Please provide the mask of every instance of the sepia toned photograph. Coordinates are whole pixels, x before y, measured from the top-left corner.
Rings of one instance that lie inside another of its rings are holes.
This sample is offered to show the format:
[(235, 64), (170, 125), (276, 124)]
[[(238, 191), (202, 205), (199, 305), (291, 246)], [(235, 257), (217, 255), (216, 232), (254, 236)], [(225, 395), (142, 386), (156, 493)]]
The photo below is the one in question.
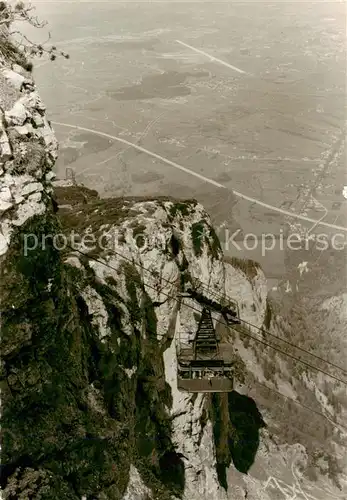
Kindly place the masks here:
[(347, 72), (347, 4), (341, 0), (5, 0), (0, 7), (0, 500), (347, 500)]

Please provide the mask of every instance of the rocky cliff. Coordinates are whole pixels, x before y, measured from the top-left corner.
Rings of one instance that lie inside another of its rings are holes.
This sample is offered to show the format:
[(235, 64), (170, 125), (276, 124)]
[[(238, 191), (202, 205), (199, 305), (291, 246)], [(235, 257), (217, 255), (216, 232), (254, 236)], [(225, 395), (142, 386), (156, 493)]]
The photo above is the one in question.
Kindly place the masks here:
[[(220, 333), (233, 345), (233, 358), (242, 369), (234, 393), (213, 396), (186, 394), (177, 391), (175, 343), (181, 331), (195, 331), (200, 310), (188, 302), (184, 307), (178, 296), (185, 283), (197, 278), (208, 286), (211, 292), (226, 293), (238, 301), (242, 318), (256, 326), (271, 325), (265, 277), (258, 266), (225, 259), (209, 218), (203, 207), (193, 200), (119, 198), (103, 199), (87, 188), (54, 183), (52, 170), (57, 154), (57, 142), (31, 77), (21, 66), (2, 58), (0, 62), (1, 113), (0, 214), (0, 268), (2, 431), (2, 488), (5, 499), (72, 499), (159, 500), (183, 498), (187, 500), (225, 500), (233, 498), (275, 499), (265, 482), (271, 477), (278, 481), (281, 468), (298, 461), (306, 471), (324, 476), (329, 488), (333, 488), (335, 456), (341, 453), (341, 442), (336, 444), (334, 460), (326, 466), (309, 459), (320, 446), (310, 444), (298, 446), (301, 436), (296, 422), (290, 433), (284, 431), (272, 398), (254, 383), (274, 380), (274, 373), (266, 373), (266, 367), (276, 371), (278, 378), (272, 386), (289, 394), (296, 379), (301, 381), (296, 391), (306, 390), (321, 409), (319, 398), (301, 372), (293, 375), (287, 365), (263, 352), (261, 347), (249, 346), (240, 333), (232, 333), (219, 324)], [(247, 393), (253, 387), (252, 396), (262, 404), (261, 413)], [(251, 467), (258, 467), (253, 478), (246, 476)], [(329, 440), (332, 431), (328, 426), (325, 439)]]

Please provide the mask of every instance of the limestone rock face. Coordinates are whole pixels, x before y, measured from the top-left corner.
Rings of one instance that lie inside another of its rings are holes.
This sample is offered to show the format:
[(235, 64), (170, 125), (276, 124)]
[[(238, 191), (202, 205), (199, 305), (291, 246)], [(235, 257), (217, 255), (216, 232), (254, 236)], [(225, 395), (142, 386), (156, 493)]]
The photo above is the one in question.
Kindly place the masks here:
[[(0, 58), (0, 79), (1, 83), (0, 104), (0, 245), (1, 256), (6, 253), (10, 241), (13, 225), (20, 225), (36, 214), (43, 214), (46, 204), (50, 204), (50, 199), (48, 195), (51, 179), (50, 174), (57, 157), (58, 144), (53, 131), (45, 115), (45, 109), (30, 75), (17, 65), (10, 67), (8, 62)], [(32, 195), (40, 192), (44, 195), (37, 195), (28, 199), (28, 195)]]

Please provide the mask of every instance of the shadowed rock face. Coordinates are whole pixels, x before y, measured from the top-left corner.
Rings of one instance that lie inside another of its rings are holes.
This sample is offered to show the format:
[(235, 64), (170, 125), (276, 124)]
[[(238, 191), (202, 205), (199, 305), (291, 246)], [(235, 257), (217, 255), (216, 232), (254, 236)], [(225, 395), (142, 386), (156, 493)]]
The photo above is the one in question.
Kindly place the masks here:
[(228, 491), (227, 470), (232, 462), (236, 469), (242, 473), (247, 474), (253, 464), (260, 442), (260, 429), (266, 426), (254, 400), (233, 390), (228, 394), (212, 394), (210, 404), (210, 413), (213, 424), (214, 439), (216, 444), (216, 455), (218, 476), (219, 480), (226, 490)]
[(229, 440), (229, 446), (233, 462), (237, 470), (243, 473), (247, 473), (254, 462), (255, 457), (259, 446), (260, 439), (259, 430), (265, 426), (263, 419), (253, 399), (234, 391), (228, 397), (231, 432)]

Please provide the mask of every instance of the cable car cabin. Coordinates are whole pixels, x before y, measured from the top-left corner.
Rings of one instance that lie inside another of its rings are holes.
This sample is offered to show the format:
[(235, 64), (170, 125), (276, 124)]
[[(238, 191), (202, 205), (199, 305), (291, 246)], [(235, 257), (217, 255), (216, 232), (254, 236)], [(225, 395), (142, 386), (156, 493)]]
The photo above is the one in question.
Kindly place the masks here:
[(207, 360), (193, 360), (185, 366), (182, 364), (178, 364), (178, 369), (177, 386), (180, 391), (191, 392), (228, 392), (233, 391), (232, 364), (219, 360), (221, 364)]
[(193, 392), (229, 392), (233, 390), (233, 367), (231, 362), (226, 360), (220, 355), (219, 342), (217, 338), (211, 315), (211, 310), (204, 306), (201, 316), (195, 338), (185, 343), (179, 343), (177, 351), (177, 381), (178, 389), (182, 391)]

